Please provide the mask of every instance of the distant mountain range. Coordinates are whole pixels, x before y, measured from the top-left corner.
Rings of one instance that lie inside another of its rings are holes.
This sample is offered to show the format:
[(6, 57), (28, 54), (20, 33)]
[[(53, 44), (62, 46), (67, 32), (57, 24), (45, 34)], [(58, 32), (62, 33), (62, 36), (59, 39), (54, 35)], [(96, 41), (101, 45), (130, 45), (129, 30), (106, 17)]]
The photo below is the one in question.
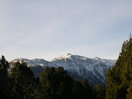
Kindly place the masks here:
[(39, 74), (43, 71), (45, 67), (49, 66), (50, 67), (60, 67), (60, 66), (64, 68), (68, 73), (68, 74), (77, 79), (83, 79), (88, 80), (91, 85), (104, 84), (105, 84), (106, 80), (106, 71), (114, 66), (114, 65), (116, 61), (114, 60), (102, 59), (97, 57), (93, 58), (89, 58), (82, 56), (77, 55), (73, 55), (69, 53), (67, 54), (56, 58), (51, 61), (47, 61), (43, 59), (31, 59), (31, 60), (23, 58), (20, 58), (12, 60), (10, 63), (13, 63), (17, 61), (23, 61), (27, 62), (28, 65), (31, 69), (35, 75), (35, 76), (39, 76)]

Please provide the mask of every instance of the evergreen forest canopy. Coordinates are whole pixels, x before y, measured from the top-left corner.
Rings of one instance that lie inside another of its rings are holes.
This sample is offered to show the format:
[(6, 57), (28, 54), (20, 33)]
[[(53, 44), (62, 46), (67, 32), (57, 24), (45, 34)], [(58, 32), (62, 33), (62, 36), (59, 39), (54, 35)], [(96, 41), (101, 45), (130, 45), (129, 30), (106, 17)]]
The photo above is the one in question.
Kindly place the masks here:
[(96, 85), (98, 86), (90, 86), (88, 82), (89, 81), (82, 80), (78, 80), (69, 76), (65, 70), (61, 67), (56, 68), (52, 67), (48, 67), (41, 73), (40, 77), (36, 78), (31, 70), (27, 65), (25, 62), (19, 62), (14, 63), (12, 68), (10, 70), (9, 68), (9, 64), (3, 55), (1, 59), (0, 60), (0, 98), (3, 99), (132, 99), (132, 37), (130, 36), (129, 40), (127, 40), (123, 43), (122, 47), (121, 52), (117, 61), (114, 67), (107, 72), (107, 81), (106, 86)]

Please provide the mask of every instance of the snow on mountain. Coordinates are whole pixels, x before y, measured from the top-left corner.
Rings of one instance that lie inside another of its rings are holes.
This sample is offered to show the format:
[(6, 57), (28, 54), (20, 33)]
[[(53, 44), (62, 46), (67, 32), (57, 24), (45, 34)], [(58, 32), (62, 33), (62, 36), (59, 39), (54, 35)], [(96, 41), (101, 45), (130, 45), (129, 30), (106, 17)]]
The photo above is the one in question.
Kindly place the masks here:
[(45, 66), (56, 67), (60, 66), (64, 68), (68, 73), (70, 75), (78, 79), (84, 79), (88, 80), (90, 84), (94, 85), (99, 84), (105, 84), (106, 80), (106, 71), (111, 68), (115, 64), (115, 60), (102, 59), (97, 57), (95, 58), (89, 58), (82, 56), (77, 55), (73, 55), (69, 53), (67, 54), (56, 58), (51, 61), (47, 61), (43, 59), (32, 59), (32, 60), (21, 58), (23, 59), (16, 59), (11, 62), (15, 62), (19, 60), (20, 61), (24, 61), (28, 63), (28, 67), (29, 65), (37, 77), (42, 71), (45, 67)]

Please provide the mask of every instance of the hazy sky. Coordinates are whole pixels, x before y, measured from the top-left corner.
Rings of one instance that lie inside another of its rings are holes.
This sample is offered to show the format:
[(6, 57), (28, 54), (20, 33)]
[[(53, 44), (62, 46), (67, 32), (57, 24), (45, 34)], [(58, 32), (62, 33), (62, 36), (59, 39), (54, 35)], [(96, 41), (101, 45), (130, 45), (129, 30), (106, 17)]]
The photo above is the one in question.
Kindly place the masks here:
[(116, 59), (120, 51), (123, 41), (129, 38), (129, 35), (132, 30), (132, 0), (0, 0), (0, 54), (6, 55), (4, 56), (10, 60), (15, 58), (19, 58), (23, 57), (28, 58), (43, 58), (49, 60), (62, 55), (68, 53), (76, 54), (89, 57), (94, 57), (98, 56), (98, 57), (110, 59)]

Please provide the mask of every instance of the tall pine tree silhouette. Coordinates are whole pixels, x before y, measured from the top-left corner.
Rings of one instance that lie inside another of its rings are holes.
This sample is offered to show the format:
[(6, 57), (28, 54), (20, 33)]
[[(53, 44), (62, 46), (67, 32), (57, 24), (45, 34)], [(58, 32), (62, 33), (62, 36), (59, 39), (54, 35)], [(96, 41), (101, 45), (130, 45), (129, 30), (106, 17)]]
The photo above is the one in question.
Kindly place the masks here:
[(106, 95), (106, 99), (131, 99), (132, 97), (132, 37), (130, 33), (130, 39), (126, 41), (123, 43), (121, 52), (117, 61), (115, 65), (112, 69), (108, 71), (107, 75), (108, 77), (107, 84)]
[(33, 99), (34, 90), (35, 86), (35, 80), (34, 75), (33, 73), (27, 65), (26, 63), (22, 62), (18, 62), (14, 63), (14, 66), (11, 70), (11, 72), (9, 76), (11, 80), (12, 95), (13, 99)]
[(9, 85), (8, 72), (9, 63), (7, 62), (4, 56), (2, 56), (2, 58), (0, 60), (0, 98), (3, 99), (1, 98), (6, 99), (10, 98), (9, 97), (9, 92), (8, 94), (9, 89)]

